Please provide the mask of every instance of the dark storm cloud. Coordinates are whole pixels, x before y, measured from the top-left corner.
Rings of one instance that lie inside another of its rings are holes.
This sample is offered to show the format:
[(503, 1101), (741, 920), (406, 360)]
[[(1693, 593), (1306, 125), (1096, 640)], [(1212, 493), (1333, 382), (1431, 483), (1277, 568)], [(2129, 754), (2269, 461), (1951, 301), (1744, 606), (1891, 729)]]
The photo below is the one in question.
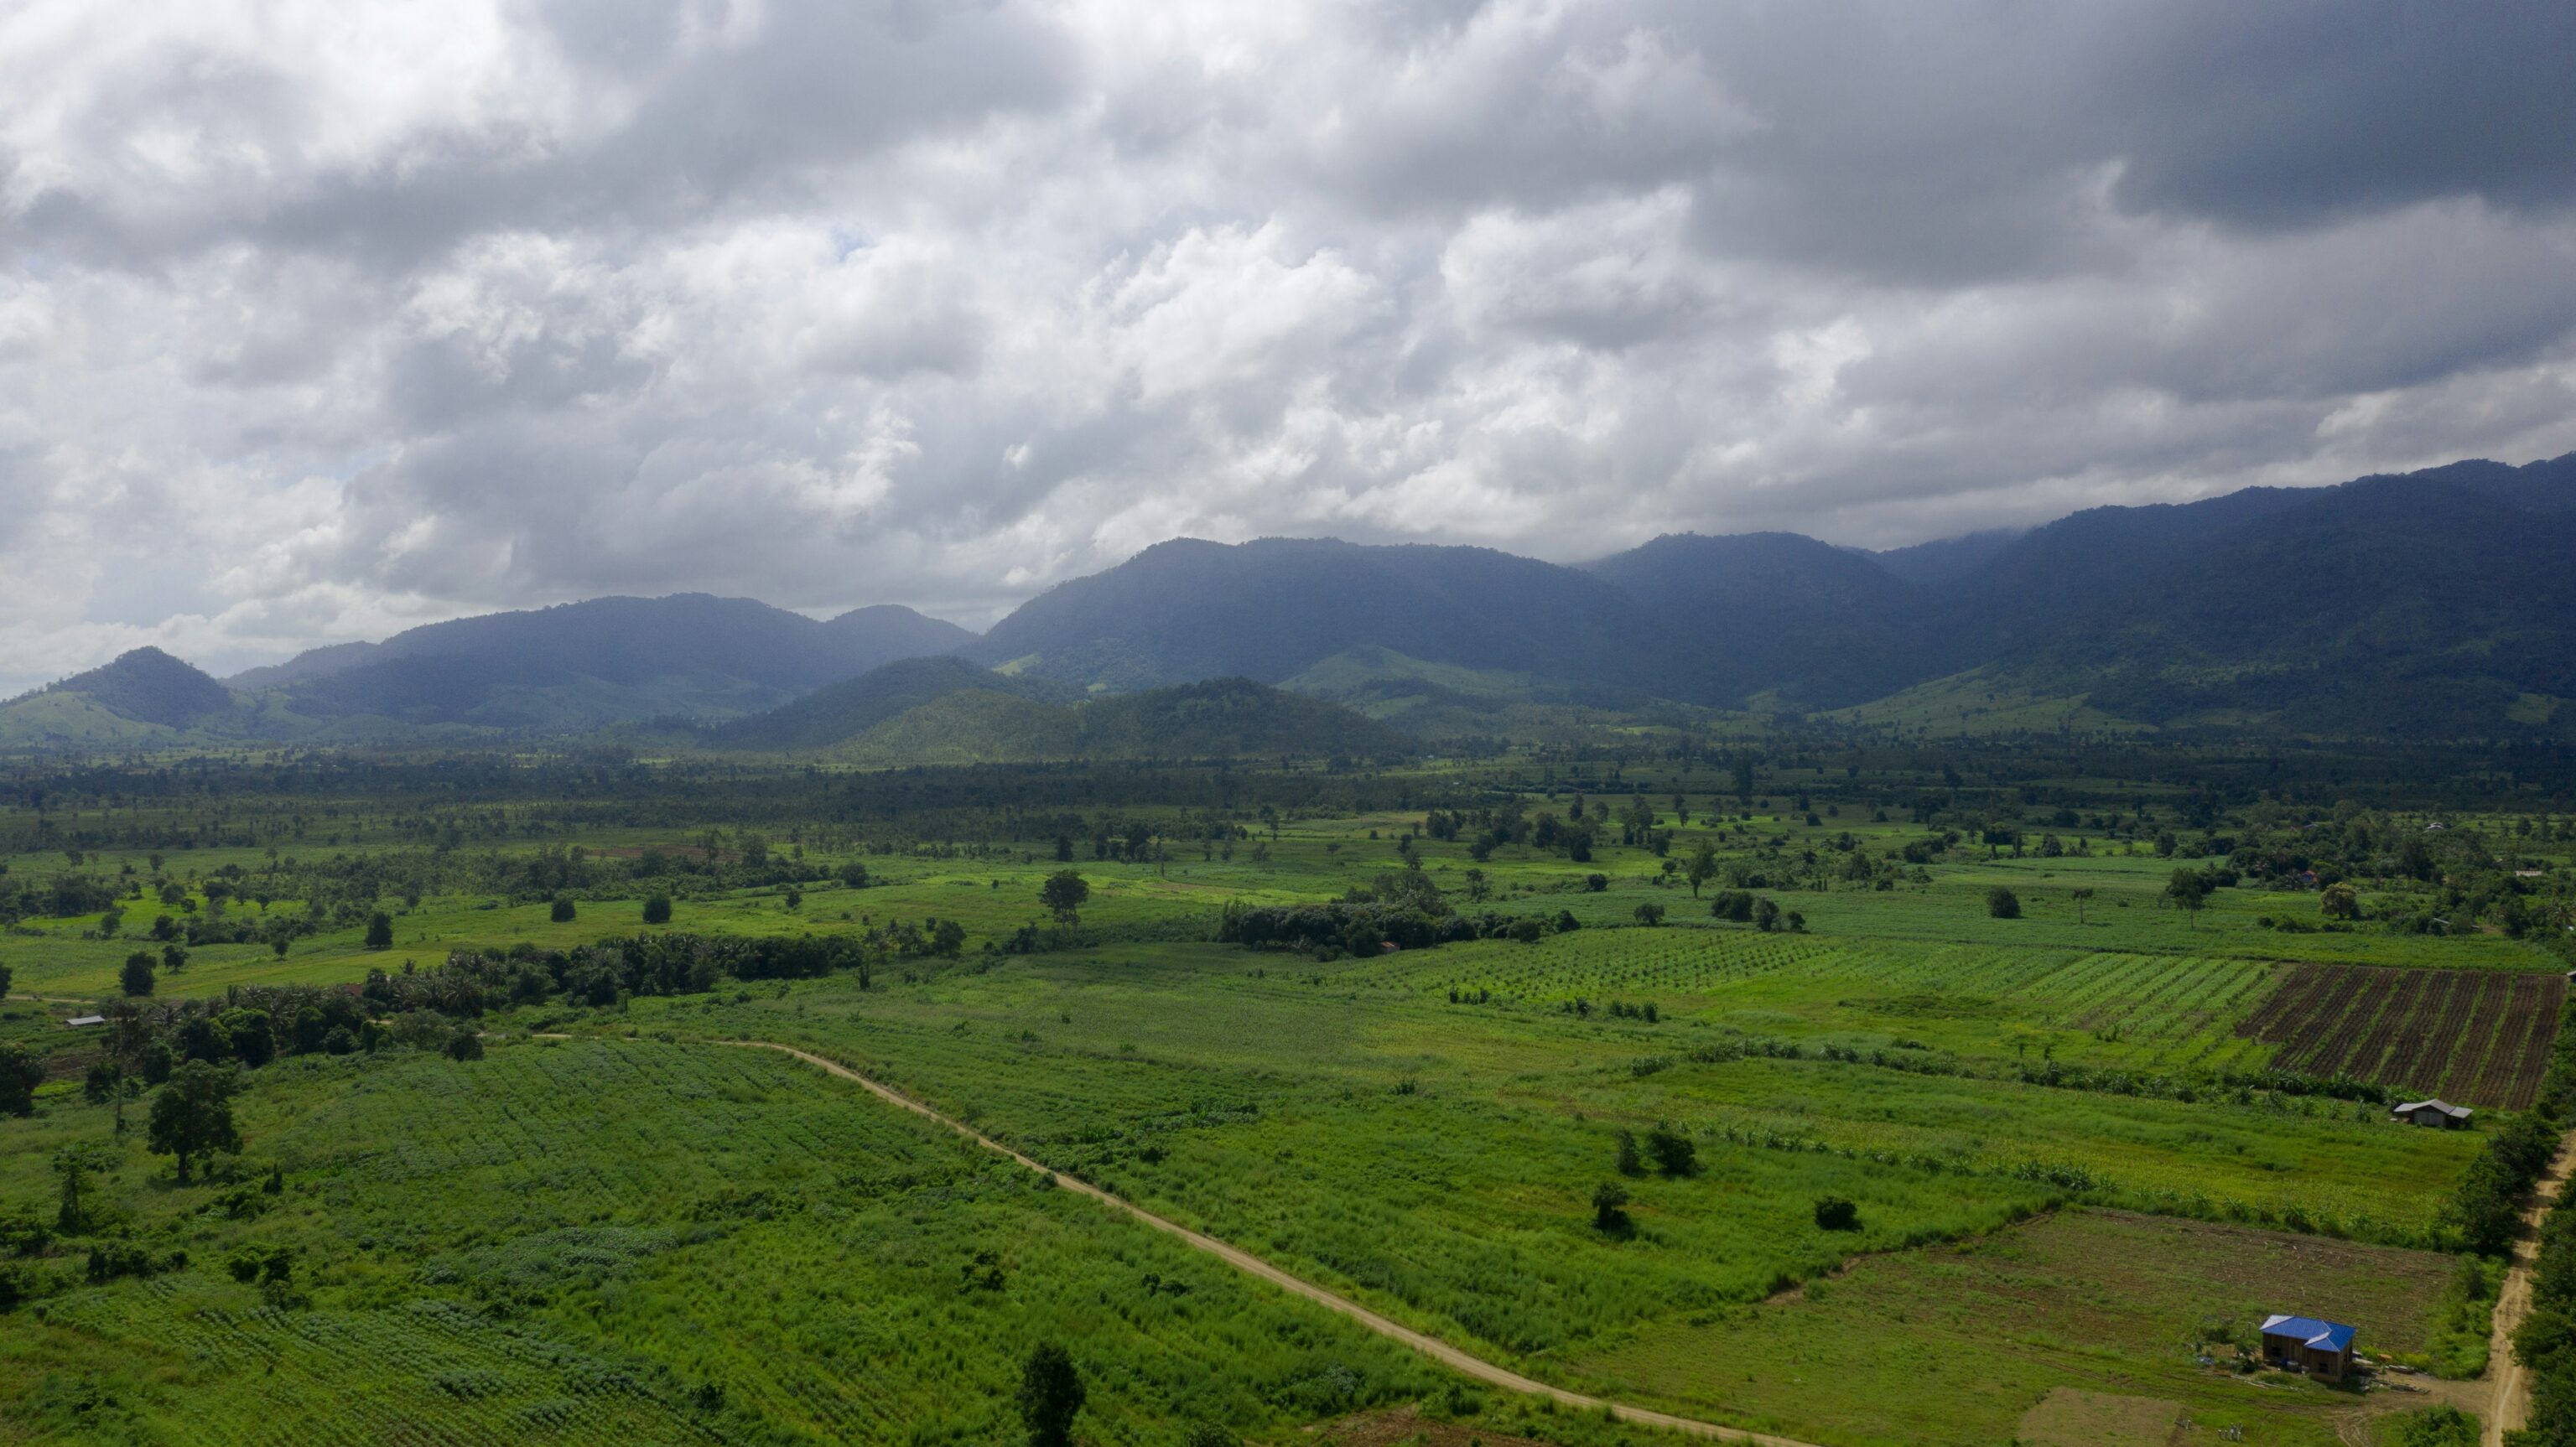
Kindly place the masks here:
[(2440, 198), (2475, 196), (2496, 207), (2557, 211), (2576, 194), (2576, 23), (2564, 5), (2456, 6), (2316, 0), (2261, 6), (2190, 0), (2157, 8), (2115, 34), (2102, 71), (2110, 110), (2135, 138), (2118, 193), (2126, 206), (2178, 210), (2241, 224), (2287, 226)]
[(1877, 545), (2116, 502), (2576, 445), (2576, 6), (2140, 1), (2075, 5), (1461, 0), (1353, 7), (686, 0), (492, 0), (428, 8), (33, 1), (0, 38), (0, 644), (8, 689), (152, 640), (224, 667), (439, 616), (616, 591), (746, 593), (818, 611), (885, 599), (939, 604), (979, 623), (1020, 596), (1175, 533), (1457, 539), (1573, 558), (1682, 528), (1790, 527)]

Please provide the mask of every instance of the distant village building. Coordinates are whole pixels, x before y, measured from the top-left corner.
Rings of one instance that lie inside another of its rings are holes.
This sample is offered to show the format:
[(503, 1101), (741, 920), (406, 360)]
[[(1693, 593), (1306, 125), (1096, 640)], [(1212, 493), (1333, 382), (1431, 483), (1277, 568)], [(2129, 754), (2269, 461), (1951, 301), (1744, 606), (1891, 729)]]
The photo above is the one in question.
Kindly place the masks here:
[(106, 1024), (105, 1016), (96, 1014), (91, 1014), (71, 1018), (66, 1021), (67, 1026), (76, 1028)]
[(2268, 1363), (2332, 1381), (2340, 1381), (2352, 1368), (2356, 1327), (2305, 1317), (2276, 1314), (2266, 1318), (2259, 1329), (2261, 1357)]
[(2438, 1099), (2428, 1099), (2402, 1103), (2392, 1108), (2392, 1118), (2422, 1126), (2448, 1128), (2464, 1128), (2471, 1124), (2473, 1113), (2470, 1109), (2449, 1104)]

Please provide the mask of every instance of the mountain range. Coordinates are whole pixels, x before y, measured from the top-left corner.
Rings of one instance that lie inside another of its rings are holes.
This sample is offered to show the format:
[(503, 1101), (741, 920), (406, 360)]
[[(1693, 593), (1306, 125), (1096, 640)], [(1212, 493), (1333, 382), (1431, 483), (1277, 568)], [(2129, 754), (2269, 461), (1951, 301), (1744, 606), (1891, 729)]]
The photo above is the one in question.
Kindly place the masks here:
[[(1478, 734), (1677, 706), (1809, 715), (1938, 732), (2002, 727), (2231, 728), (2404, 737), (2576, 737), (2576, 479), (2573, 455), (2517, 467), (2479, 460), (2317, 489), (2255, 488), (2187, 504), (2092, 508), (2025, 532), (1987, 532), (1873, 554), (1790, 534), (1670, 535), (1579, 567), (1481, 548), (1272, 538), (1232, 545), (1179, 538), (1033, 598), (982, 635), (890, 604), (820, 621), (743, 598), (611, 598), (427, 625), (375, 643), (338, 644), (220, 681), (151, 648), (0, 705), (0, 746), (120, 746), (195, 739), (386, 740), (558, 735), (643, 726), (696, 747), (902, 758), (1383, 751), (1387, 724), (1418, 737)], [(1215, 694), (1172, 691), (1229, 679)]]

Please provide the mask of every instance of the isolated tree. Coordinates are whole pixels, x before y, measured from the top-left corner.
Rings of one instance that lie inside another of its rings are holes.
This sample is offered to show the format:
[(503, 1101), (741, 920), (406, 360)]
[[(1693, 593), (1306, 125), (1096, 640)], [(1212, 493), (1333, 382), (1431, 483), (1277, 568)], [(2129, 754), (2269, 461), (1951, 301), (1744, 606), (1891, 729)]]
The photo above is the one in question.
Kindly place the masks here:
[(648, 896), (643, 903), (642, 919), (645, 924), (668, 924), (672, 916), (672, 902), (667, 894), (656, 893)]
[(1999, 885), (1991, 888), (1987, 895), (1987, 906), (1991, 917), (1999, 919), (2018, 919), (2021, 915), (2021, 906), (2016, 894), (2009, 888)]
[(2166, 890), (2167, 895), (2186, 912), (2187, 924), (2191, 923), (2203, 906), (2210, 887), (2210, 881), (2197, 871), (2185, 868), (2174, 870)]
[(1697, 1170), (1695, 1145), (1687, 1134), (1660, 1120), (1646, 1138), (1647, 1151), (1653, 1158), (1659, 1171), (1670, 1178), (1692, 1175)]
[(120, 987), (125, 995), (135, 997), (151, 995), (154, 991), (156, 959), (149, 951), (138, 951), (129, 955), (121, 968), (119, 977)]
[(2085, 909), (2087, 902), (2097, 893), (2093, 887), (2079, 887), (2071, 890), (2071, 897), (2077, 908), (2079, 925), (2085, 923)]
[(379, 910), (371, 915), (366, 928), (364, 946), (369, 952), (381, 952), (391, 949), (393, 944), (393, 926), (391, 916)]
[(13, 1043), (0, 1042), (0, 1113), (24, 1117), (33, 1114), (33, 1093), (45, 1078), (45, 1068), (40, 1058), (23, 1046)]
[(1665, 909), (1659, 902), (1647, 901), (1637, 905), (1632, 912), (1637, 923), (1642, 926), (1651, 927), (1659, 926), (1662, 922), (1665, 914)]
[(1698, 897), (1703, 884), (1718, 873), (1717, 854), (1712, 840), (1702, 839), (1697, 844), (1688, 862), (1685, 876), (1690, 884), (1694, 898)]
[(1644, 1175), (1644, 1168), (1640, 1155), (1637, 1140), (1633, 1132), (1623, 1128), (1617, 1134), (1616, 1170), (1623, 1176), (1634, 1177)]
[(0, 964), (0, 1000), (5, 998), (11, 986), (13, 977), (10, 968), (4, 964)]
[(2356, 888), (2348, 882), (2339, 882), (2326, 887), (2320, 894), (2320, 912), (2329, 919), (2352, 920), (2362, 917)]
[(65, 1147), (55, 1154), (52, 1165), (58, 1179), (58, 1208), (55, 1226), (57, 1233), (67, 1236), (84, 1234), (88, 1224), (89, 1173), (90, 1163), (85, 1153), (76, 1147)]
[(1592, 1195), (1595, 1228), (1603, 1233), (1614, 1234), (1622, 1232), (1629, 1224), (1624, 1208), (1631, 1198), (1625, 1188), (1615, 1182), (1604, 1182), (1597, 1186)]
[(149, 1124), (148, 1146), (151, 1153), (175, 1155), (179, 1185), (187, 1185), (192, 1160), (211, 1152), (239, 1152), (242, 1143), (233, 1116), (232, 1102), (239, 1081), (232, 1067), (192, 1059), (177, 1068), (154, 1102)]
[(165, 944), (161, 952), (160, 965), (163, 971), (175, 974), (181, 972), (188, 963), (189, 957), (188, 951), (178, 943), (174, 942)]
[[(1483, 903), (1490, 897), (1491, 891), (1484, 869), (1471, 867), (1464, 874), (1464, 890), (1470, 902)], [(0, 974), (0, 994), (4, 994), (6, 982), (5, 974)]]
[(484, 1056), (484, 1046), (479, 1034), (469, 1029), (460, 1031), (452, 1037), (445, 1051), (451, 1059), (461, 1062), (481, 1060)]
[(1058, 870), (1047, 878), (1040, 889), (1040, 902), (1049, 909), (1060, 925), (1070, 928), (1078, 923), (1078, 912), (1088, 899), (1090, 891), (1086, 881), (1076, 870)]
[(1066, 1348), (1052, 1342), (1035, 1346), (1026, 1362), (1017, 1395), (1017, 1404), (1032, 1447), (1071, 1447), (1073, 1422), (1085, 1400), (1085, 1389)]
[(1828, 1196), (1817, 1199), (1813, 1204), (1812, 1215), (1814, 1223), (1819, 1229), (1834, 1231), (1856, 1231), (1860, 1225), (1856, 1204), (1844, 1198)]
[(554, 923), (572, 923), (576, 917), (576, 906), (569, 896), (558, 895), (551, 901), (550, 912), (550, 921)]
[(1752, 921), (1760, 932), (1769, 932), (1777, 929), (1780, 922), (1781, 912), (1775, 901), (1765, 896), (1755, 899), (1752, 909)]

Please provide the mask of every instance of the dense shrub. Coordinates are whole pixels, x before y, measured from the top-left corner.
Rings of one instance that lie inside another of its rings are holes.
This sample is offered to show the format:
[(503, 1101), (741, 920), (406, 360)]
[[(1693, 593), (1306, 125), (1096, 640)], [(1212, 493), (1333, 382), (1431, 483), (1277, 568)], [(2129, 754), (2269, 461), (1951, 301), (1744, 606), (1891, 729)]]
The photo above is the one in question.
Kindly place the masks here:
[(2556, 1151), (2559, 1133), (2554, 1123), (2537, 1112), (2518, 1117), (2494, 1136), (2487, 1148), (2464, 1175), (2446, 1212), (2466, 1248), (2484, 1256), (2506, 1254), (2521, 1224), (2521, 1197), (2532, 1188)]
[(1287, 906), (1247, 906), (1231, 902), (1220, 917), (1217, 939), (1255, 949), (1267, 948), (1311, 951), (1330, 946), (1357, 954), (1389, 942), (1408, 950), (1508, 934), (1512, 922), (1493, 916), (1434, 915), (1406, 906), (1337, 902)]

